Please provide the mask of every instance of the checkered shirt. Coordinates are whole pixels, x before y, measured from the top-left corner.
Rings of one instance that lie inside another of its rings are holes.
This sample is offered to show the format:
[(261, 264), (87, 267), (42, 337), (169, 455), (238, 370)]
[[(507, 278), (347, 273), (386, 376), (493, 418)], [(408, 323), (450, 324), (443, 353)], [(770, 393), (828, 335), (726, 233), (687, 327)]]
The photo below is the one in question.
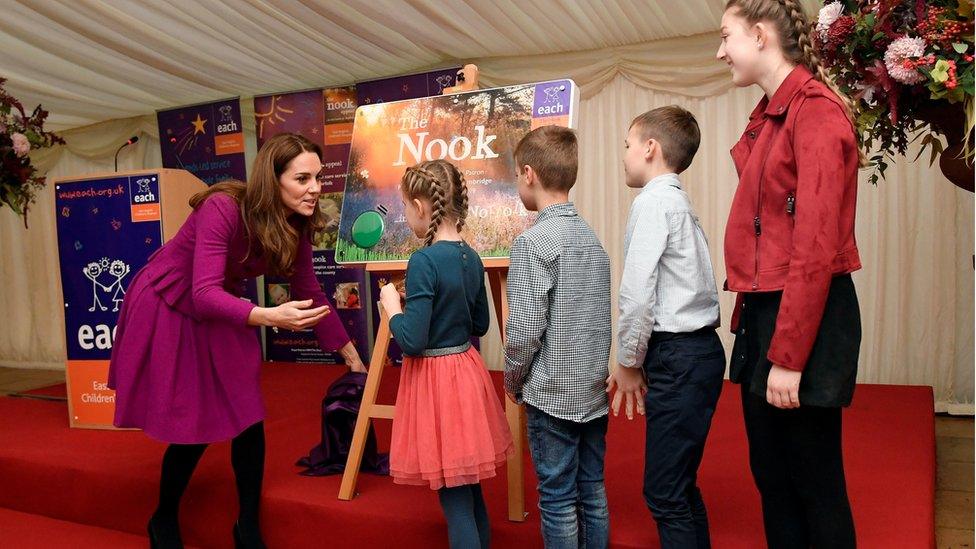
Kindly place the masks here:
[(509, 315), (506, 330), (506, 347), (505, 388), (520, 400), (554, 417), (579, 422), (585, 422), (608, 414), (608, 400), (605, 388), (612, 337), (609, 258), (593, 230), (578, 214), (572, 202), (549, 206), (541, 212), (534, 226), (516, 238), (512, 245), (508, 284)]

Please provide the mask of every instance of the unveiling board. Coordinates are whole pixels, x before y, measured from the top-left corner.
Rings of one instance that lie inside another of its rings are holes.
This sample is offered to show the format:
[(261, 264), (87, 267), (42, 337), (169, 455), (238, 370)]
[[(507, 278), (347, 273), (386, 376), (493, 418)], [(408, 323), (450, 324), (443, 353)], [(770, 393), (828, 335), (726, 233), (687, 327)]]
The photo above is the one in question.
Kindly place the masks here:
[(579, 93), (574, 81), (568, 79), (503, 87), (456, 94), (360, 106), (356, 111), (336, 249), (336, 262), (344, 263), (402, 262), (421, 244), (406, 224), (399, 188), (400, 179), (406, 168), (424, 160), (443, 158), (452, 162), (462, 170), (468, 185), (469, 213), (465, 235), (467, 241), (483, 258), (506, 258), (515, 237), (532, 224), (534, 217), (522, 205), (518, 196), (513, 152), (520, 139), (531, 130), (544, 125), (575, 127)]

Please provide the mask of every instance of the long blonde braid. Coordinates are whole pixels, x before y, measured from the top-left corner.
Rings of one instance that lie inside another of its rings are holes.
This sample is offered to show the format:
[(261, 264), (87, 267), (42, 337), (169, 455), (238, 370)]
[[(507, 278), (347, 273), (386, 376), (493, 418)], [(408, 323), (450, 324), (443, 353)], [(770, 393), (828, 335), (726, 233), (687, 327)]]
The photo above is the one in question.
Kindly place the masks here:
[(841, 101), (844, 111), (854, 130), (858, 145), (859, 164), (863, 167), (867, 165), (867, 159), (863, 149), (861, 136), (857, 130), (856, 118), (857, 104), (841, 90), (823, 65), (811, 38), (812, 26), (798, 0), (727, 0), (726, 9), (736, 8), (741, 16), (751, 23), (767, 20), (772, 22), (779, 32), (781, 47), (785, 56), (792, 62), (806, 66), (816, 79), (828, 87)]
[(465, 178), (461, 170), (455, 166), (453, 166), (456, 173), (455, 184), (455, 196), (459, 198), (459, 203), (457, 204), (458, 214), (456, 227), (460, 233), (465, 225), (469, 207), (468, 192)]

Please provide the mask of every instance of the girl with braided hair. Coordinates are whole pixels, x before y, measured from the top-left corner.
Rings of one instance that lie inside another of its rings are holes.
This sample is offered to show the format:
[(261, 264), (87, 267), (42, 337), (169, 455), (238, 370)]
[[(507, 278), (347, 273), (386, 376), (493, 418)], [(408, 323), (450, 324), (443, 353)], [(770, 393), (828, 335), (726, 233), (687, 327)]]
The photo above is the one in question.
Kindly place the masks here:
[(487, 548), (491, 532), (479, 481), (494, 476), (497, 467), (515, 451), (501, 405), (479, 352), (471, 346), (470, 337), (486, 335), (490, 323), (483, 265), (479, 256), (460, 236), (468, 211), (467, 188), (461, 171), (446, 160), (432, 160), (408, 168), (401, 179), (401, 196), (408, 226), (426, 245), (410, 257), (407, 270), (405, 310), (401, 305), (401, 295), (392, 283), (381, 288), (381, 303), (390, 317), (391, 332), (405, 354), (395, 409), (390, 456), (390, 472), (396, 483), (426, 485), (437, 491), (448, 525), (448, 536), (451, 548)]
[(857, 172), (863, 158), (852, 120), (852, 102), (840, 92), (822, 66), (810, 36), (812, 29), (798, 0), (728, 0), (722, 22), (722, 41), (716, 56), (728, 64), (736, 86), (757, 85), (766, 93), (750, 116), (743, 135), (730, 152), (740, 177), (727, 224), (725, 251), (728, 290), (739, 292), (731, 324), (736, 335), (729, 377), (740, 385), (752, 473), (761, 496), (767, 544), (774, 548), (845, 548), (856, 546), (854, 526), (846, 489), (841, 442), (842, 408), (850, 404), (854, 392), (861, 332), (859, 306), (850, 273), (861, 268), (854, 232)]

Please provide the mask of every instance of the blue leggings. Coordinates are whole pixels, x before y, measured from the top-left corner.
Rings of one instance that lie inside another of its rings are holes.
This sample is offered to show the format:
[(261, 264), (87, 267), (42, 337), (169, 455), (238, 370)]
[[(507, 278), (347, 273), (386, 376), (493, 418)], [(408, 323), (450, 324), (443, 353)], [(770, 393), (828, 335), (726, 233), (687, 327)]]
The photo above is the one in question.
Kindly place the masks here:
[(450, 549), (487, 549), (490, 541), (490, 529), (488, 516), (480, 484), (470, 484), (449, 488), (442, 488), (438, 490), (439, 500), (447, 521)]

